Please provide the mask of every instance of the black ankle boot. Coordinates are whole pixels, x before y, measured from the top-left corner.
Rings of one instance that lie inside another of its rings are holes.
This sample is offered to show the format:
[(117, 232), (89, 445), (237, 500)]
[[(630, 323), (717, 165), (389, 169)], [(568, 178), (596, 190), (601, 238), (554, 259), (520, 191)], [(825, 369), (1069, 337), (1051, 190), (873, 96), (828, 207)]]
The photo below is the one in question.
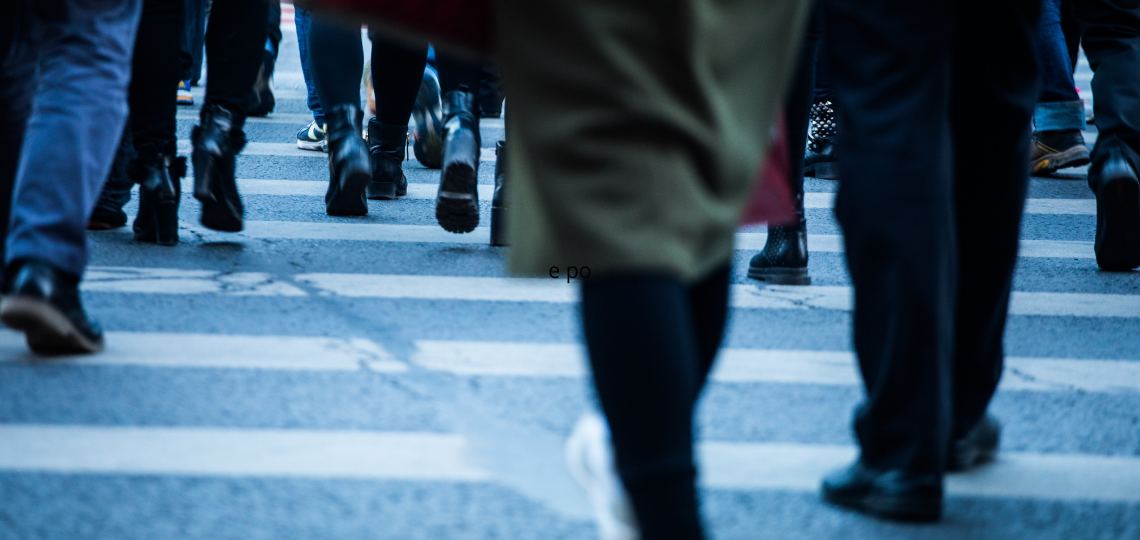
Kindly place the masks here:
[(389, 125), (380, 123), (373, 119), (368, 124), (369, 153), (371, 165), (371, 182), (366, 186), (367, 199), (391, 200), (407, 194), (407, 181), (402, 169), (403, 162), (406, 158), (407, 136), (407, 125)]
[(457, 90), (446, 93), (443, 97), (444, 127), (444, 149), (441, 181), (437, 197), (436, 217), (441, 226), (449, 232), (464, 233), (473, 231), (479, 223), (479, 211), (477, 189), (477, 173), (481, 149), (477, 115), (474, 105), (475, 95), (462, 85)]
[(804, 161), (804, 176), (825, 179), (837, 179), (838, 175), (834, 144), (836, 131), (836, 121), (834, 105), (830, 100), (824, 100), (813, 103), (810, 114), (810, 121), (808, 137), (808, 148)]
[(1097, 199), (1097, 223), (1094, 250), (1098, 266), (1104, 270), (1113, 271), (1126, 271), (1140, 266), (1140, 176), (1120, 149), (1114, 148), (1108, 151), (1108, 156), (1092, 166), (1088, 175), (1088, 183)]
[(803, 192), (795, 195), (795, 200), (797, 220), (793, 225), (769, 226), (766, 243), (762, 251), (751, 259), (747, 275), (751, 278), (761, 280), (771, 284), (788, 285), (810, 285), (811, 281), (807, 268), (808, 258), (806, 223), (803, 207)]
[(5, 289), (3, 299), (0, 303), (0, 320), (8, 327), (25, 333), (27, 344), (35, 352), (43, 354), (70, 354), (99, 352), (103, 347), (103, 332), (99, 324), (88, 317), (82, 306), (78, 289), (79, 277), (40, 261), (26, 259), (12, 262), (5, 271)]
[(181, 194), (181, 179), (186, 173), (186, 158), (172, 158), (160, 153), (149, 153), (137, 160), (132, 168), (132, 178), (140, 185), (139, 208), (133, 227), (135, 240), (143, 242), (151, 242), (166, 246), (176, 245), (178, 241), (178, 211)]
[(326, 138), (328, 146), (330, 181), (325, 200), (327, 214), (334, 216), (360, 216), (367, 215), (368, 209), (365, 190), (372, 177), (368, 150), (361, 136), (362, 111), (356, 106), (351, 104), (341, 104), (326, 110)]
[(129, 173), (130, 164), (136, 159), (137, 155), (135, 149), (131, 130), (128, 126), (124, 131), (122, 138), (109, 174), (87, 224), (87, 230), (99, 231), (114, 229), (124, 226), (128, 219), (123, 207), (131, 199), (131, 190), (134, 184)]
[(492, 199), (490, 234), (490, 246), (507, 246), (506, 231), (506, 195), (505, 184), (507, 173), (507, 154), (505, 141), (498, 141), (496, 147), (495, 178), (495, 186)]
[(244, 117), (216, 104), (207, 104), (201, 111), (200, 124), (194, 128), (191, 135), (193, 146), (192, 160), (194, 167), (194, 195), (202, 204), (201, 224), (208, 228), (228, 232), (237, 232), (243, 229), (243, 207), (236, 185), (235, 172), (236, 156), (245, 145), (245, 138), (242, 128)]

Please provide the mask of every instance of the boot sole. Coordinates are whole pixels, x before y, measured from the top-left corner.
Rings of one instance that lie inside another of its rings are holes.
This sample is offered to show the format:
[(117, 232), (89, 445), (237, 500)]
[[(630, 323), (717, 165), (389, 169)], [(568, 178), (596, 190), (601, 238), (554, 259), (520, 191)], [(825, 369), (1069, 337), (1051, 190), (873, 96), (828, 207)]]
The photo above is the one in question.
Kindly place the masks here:
[(368, 210), (365, 193), (368, 184), (371, 180), (371, 170), (360, 170), (350, 172), (341, 189), (338, 190), (327, 204), (326, 209), (327, 214), (331, 216), (360, 216), (367, 215)]
[(369, 200), (395, 200), (400, 194), (396, 184), (391, 182), (370, 182), (366, 189), (366, 195)]
[(1049, 174), (1065, 168), (1084, 166), (1090, 163), (1090, 156), (1087, 148), (1081, 146), (1071, 148), (1062, 152), (1054, 153), (1043, 156), (1031, 163), (1033, 174)]
[[(473, 193), (460, 193), (445, 191), (441, 189), (437, 195), (436, 212), (437, 222), (447, 231), (455, 233), (468, 233), (474, 231), (479, 222), (479, 210), (477, 200)], [(442, 185), (466, 185), (476, 189), (475, 169), (463, 164), (452, 164), (444, 171)]]
[(1140, 266), (1140, 183), (1128, 178), (1118, 178), (1103, 184), (1096, 193), (1097, 207), (1097, 230), (1094, 248), (1098, 264), (1103, 270), (1118, 271), (1126, 271)]
[(103, 350), (104, 344), (102, 340), (94, 341), (83, 335), (66, 316), (48, 302), (37, 299), (21, 297), (9, 297), (0, 302), (0, 322), (11, 328), (25, 333), (27, 344), (36, 353), (53, 355), (95, 353)]
[(893, 520), (926, 523), (938, 521), (941, 517), (942, 509), (941, 500), (936, 500), (929, 498), (919, 498), (912, 496), (889, 496), (870, 494), (858, 496), (848, 496), (830, 493), (824, 490), (823, 497), (826, 502), (863, 513)]
[(839, 178), (837, 168), (834, 162), (823, 162), (804, 167), (804, 176), (813, 178), (834, 180)]
[(761, 269), (749, 268), (747, 275), (750, 278), (777, 285), (811, 285), (811, 280), (807, 268), (769, 268)]
[(502, 247), (507, 245), (506, 232), (506, 208), (501, 206), (492, 206), (491, 212), (490, 233), (490, 245)]

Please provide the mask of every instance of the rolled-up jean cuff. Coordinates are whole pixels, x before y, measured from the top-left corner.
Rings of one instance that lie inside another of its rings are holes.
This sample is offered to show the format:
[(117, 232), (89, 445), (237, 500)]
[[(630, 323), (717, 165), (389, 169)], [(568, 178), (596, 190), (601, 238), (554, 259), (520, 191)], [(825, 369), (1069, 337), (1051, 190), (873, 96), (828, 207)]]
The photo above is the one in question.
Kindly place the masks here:
[(1038, 103), (1035, 110), (1034, 117), (1035, 129), (1039, 131), (1082, 130), (1085, 125), (1085, 119), (1084, 104), (1082, 100), (1070, 101)]

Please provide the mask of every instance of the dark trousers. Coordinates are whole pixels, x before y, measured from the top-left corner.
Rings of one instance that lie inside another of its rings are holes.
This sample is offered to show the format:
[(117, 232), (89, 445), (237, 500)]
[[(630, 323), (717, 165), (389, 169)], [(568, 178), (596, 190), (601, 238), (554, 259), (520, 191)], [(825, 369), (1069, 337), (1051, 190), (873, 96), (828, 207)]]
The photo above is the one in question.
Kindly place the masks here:
[(181, 45), (181, 79), (188, 80), (193, 84), (198, 84), (202, 70), (206, 24), (210, 6), (209, 0), (185, 0), (185, 25)]
[(136, 148), (173, 155), (176, 149), (176, 106), (175, 97), (180, 77), (178, 61), (181, 47), (181, 36), (184, 20), (185, 0), (144, 0), (142, 17), (133, 57), (133, 75), (130, 86), (129, 99), (131, 113), (129, 125)]
[(269, 9), (269, 3), (265, 0), (217, 0), (211, 5), (205, 40), (208, 70), (208, 78), (205, 99), (205, 105), (217, 104), (243, 116), (249, 104), (253, 86), (264, 57)]
[(1111, 150), (1117, 149), (1128, 159), (1136, 170), (1140, 170), (1140, 0), (1065, 0), (1080, 32), (1082, 45), (1094, 74), (1092, 89), (1095, 97), (1094, 112), (1099, 136), (1092, 154), (1093, 169), (1106, 158)]
[(22, 0), (8, 6), (0, 51), (6, 51), (0, 71), (0, 96), (4, 108), (22, 107), (21, 111), (0, 116), (5, 137), (23, 140), (16, 163), (5, 152), (0, 168), (0, 193), (11, 193), (10, 216), (6, 230), (5, 263), (28, 258), (43, 261), (67, 273), (81, 277), (87, 262), (86, 224), (112, 163), (128, 113), (126, 99), (130, 76), (131, 56), (141, 11), (141, 0), (126, 0), (119, 2), (38, 1)]
[(820, 10), (815, 9), (806, 29), (797, 65), (786, 97), (783, 103), (789, 155), (788, 181), (793, 194), (798, 198), (797, 207), (798, 217), (803, 218), (803, 207), (802, 203), (804, 180), (803, 171), (810, 112), (814, 99), (828, 99), (831, 94), (830, 87), (819, 88), (818, 79), (818, 64), (817, 60), (820, 40), (822, 34)]
[[(1034, 45), (1041, 0), (956, 1), (948, 0), (827, 0), (824, 51), (840, 108), (838, 152), (844, 159), (835, 212), (845, 234), (847, 260), (854, 287), (854, 343), (867, 396), (855, 414), (855, 430), (864, 461), (871, 467), (941, 474), (950, 437), (961, 437), (983, 417), (1002, 370), (1002, 341), (1018, 244), (1019, 226), (1028, 183), (1027, 166), (1030, 121), (1038, 90)], [(977, 137), (977, 118), (989, 119), (986, 137)]]

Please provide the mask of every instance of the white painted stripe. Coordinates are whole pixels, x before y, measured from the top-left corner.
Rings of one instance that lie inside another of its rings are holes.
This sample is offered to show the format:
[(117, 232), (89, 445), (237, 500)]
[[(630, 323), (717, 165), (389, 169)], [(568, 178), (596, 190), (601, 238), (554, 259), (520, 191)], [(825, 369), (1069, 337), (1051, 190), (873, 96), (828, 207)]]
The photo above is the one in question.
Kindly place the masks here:
[[(1095, 258), (1092, 241), (1023, 240), (1020, 243), (1018, 256), (1026, 258), (1066, 258), (1089, 259)], [(841, 253), (845, 251), (842, 235), (810, 234), (808, 240), (809, 252), (818, 252)], [(741, 232), (736, 234), (736, 250), (759, 250), (763, 249), (767, 237), (766, 233)]]
[[(307, 196), (325, 196), (328, 186), (328, 182), (322, 181), (307, 181), (252, 179), (238, 179), (239, 192), (243, 195)], [(435, 200), (438, 189), (438, 184), (418, 183), (409, 183), (407, 194), (399, 199)], [(481, 201), (491, 201), (494, 189), (494, 185), (484, 184), (478, 186), (478, 196)]]
[[(314, 120), (310, 113), (284, 113), (274, 112), (265, 117), (247, 117), (246, 123), (295, 124), (299, 128), (308, 124)], [(504, 118), (480, 118), (480, 128), (499, 129), (504, 129)], [(176, 119), (196, 122), (199, 118), (199, 112), (193, 109), (181, 108), (177, 111)], [(295, 92), (288, 92), (288, 94), (299, 96), (293, 99), (305, 99), (305, 95)]]
[[(114, 474), (248, 478), (262, 477), (475, 482), (494, 482), (494, 476), (471, 462), (464, 437), (434, 433), (201, 428), (56, 426), (52, 425), (0, 425), (0, 470), (77, 474)], [(1075, 454), (1009, 453), (1000, 453), (997, 462), (964, 474), (948, 475), (945, 487), (952, 496), (1140, 503), (1140, 458)], [(855, 447), (805, 444), (702, 442), (697, 448), (702, 486), (728, 490), (816, 491), (821, 477), (831, 469), (848, 464), (856, 455)]]
[[(316, 196), (324, 196), (327, 190), (328, 183), (324, 181), (311, 181), (256, 179), (238, 179), (239, 192), (245, 195)], [(1062, 214), (1095, 215), (1095, 199), (1028, 199), (1025, 211), (1030, 214)], [(435, 199), (439, 184), (417, 183), (409, 183), (406, 199)], [(834, 198), (834, 193), (805, 193), (805, 208), (832, 208)], [(480, 200), (490, 201), (494, 189), (493, 185), (485, 184), (478, 186)]]
[(51, 426), (44, 425), (1, 425), (0, 430), (0, 470), (113, 474), (299, 477), (434, 480), (466, 482), (487, 480), (489, 475), (467, 461), (465, 440), (455, 435), (411, 432), (389, 432), (198, 428)]
[[(247, 142), (240, 155), (256, 156), (302, 157), (328, 159), (328, 153), (299, 149), (295, 141), (286, 143), (252, 142)], [(480, 162), (495, 162), (495, 148), (481, 148)], [(178, 140), (178, 154), (188, 156), (191, 152), (191, 144), (189, 140)]]
[[(436, 341), (417, 341), (413, 362), (428, 369), (462, 375), (526, 377), (583, 377), (588, 371), (583, 347), (577, 344), (555, 343)], [(721, 350), (711, 376), (714, 381), (734, 383), (767, 383), (857, 386), (862, 384), (857, 371), (854, 353), (846, 351), (822, 351), (725, 348)], [(1004, 390), (1115, 393), (1140, 393), (1140, 361), (1008, 357), (1000, 388)]]
[[(1133, 457), (1074, 454), (1044, 454), (1001, 452), (996, 462), (967, 473), (947, 475), (945, 488), (949, 496), (1000, 498), (1004, 497), (1055, 500), (1084, 500), (1106, 502), (1140, 502), (1140, 458)], [(700, 483), (707, 487), (731, 490), (782, 490), (816, 492), (823, 475), (835, 468), (847, 465), (858, 455), (855, 447), (798, 444), (706, 442), (699, 446)]]
[[(360, 274), (313, 273), (297, 275), (294, 279), (332, 294), (354, 297), (366, 297), (531, 302), (572, 303), (577, 301), (578, 287), (561, 279), (535, 278), (502, 278)], [(1013, 292), (1009, 313), (1016, 315), (1140, 318), (1140, 295), (1077, 293)], [(737, 308), (780, 309), (811, 309), (851, 310), (853, 289), (842, 286), (776, 286), (732, 285), (731, 306)]]
[(22, 334), (0, 329), (0, 363), (92, 365), (118, 365), (177, 368), (217, 368), (307, 371), (355, 371), (364, 370), (388, 372), (407, 371), (407, 365), (394, 359), (382, 346), (368, 339), (315, 337), (228, 335), (180, 333), (153, 333), (107, 332), (105, 350), (99, 354), (44, 358), (28, 353)]
[(240, 296), (306, 296), (305, 292), (294, 285), (280, 281), (270, 274), (249, 272), (228, 273), (208, 270), (190, 270), (161, 268), (113, 267), (93, 266), (88, 268), (81, 286), (84, 291), (91, 292), (143, 293), (162, 294), (199, 294), (210, 293)]
[[(340, 240), (395, 242), (489, 244), (489, 227), (479, 227), (467, 234), (448, 233), (437, 226), (416, 225), (374, 224), (330, 222), (244, 221), (245, 230), (239, 233), (223, 233), (205, 229), (195, 224), (184, 222), (179, 228), (198, 235), (209, 241), (223, 241), (240, 242), (245, 238), (276, 239)], [(1021, 240), (1019, 256), (1030, 258), (1069, 258), (1094, 259), (1093, 241)], [(814, 253), (842, 253), (844, 249), (841, 235), (812, 234), (809, 238), (809, 250)], [(766, 242), (767, 234), (762, 232), (742, 232), (736, 234), (736, 250), (761, 250)], [(124, 228), (95, 234), (131, 234), (129, 229)], [(430, 188), (417, 187), (425, 197)], [(484, 186), (479, 187), (483, 198)]]

